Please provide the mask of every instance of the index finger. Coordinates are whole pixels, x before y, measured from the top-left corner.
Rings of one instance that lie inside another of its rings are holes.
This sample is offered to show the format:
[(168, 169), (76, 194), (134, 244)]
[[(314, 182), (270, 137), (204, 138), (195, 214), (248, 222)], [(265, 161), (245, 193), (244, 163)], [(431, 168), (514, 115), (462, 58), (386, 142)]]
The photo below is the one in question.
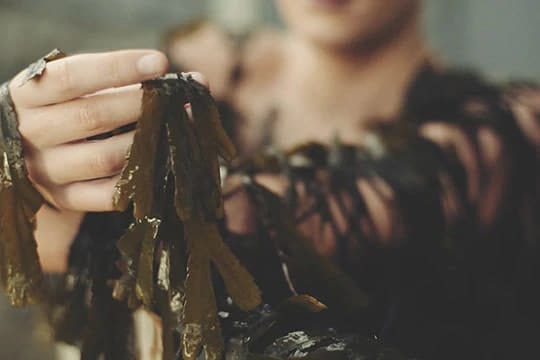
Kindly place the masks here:
[(161, 52), (154, 50), (125, 50), (112, 52), (75, 55), (49, 62), (42, 76), (19, 86), (24, 75), (24, 71), (15, 77), (10, 86), (12, 98), (18, 106), (33, 107), (55, 104), (73, 99), (105, 89), (133, 84), (162, 75), (166, 72), (168, 65), (167, 57)]

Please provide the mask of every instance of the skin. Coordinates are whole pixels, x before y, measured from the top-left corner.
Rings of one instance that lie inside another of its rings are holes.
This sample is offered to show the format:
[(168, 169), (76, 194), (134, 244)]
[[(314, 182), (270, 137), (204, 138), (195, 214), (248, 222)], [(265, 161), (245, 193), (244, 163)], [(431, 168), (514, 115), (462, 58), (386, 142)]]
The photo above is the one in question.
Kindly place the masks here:
[[(429, 58), (419, 26), (420, 0), (275, 0), (289, 30), (283, 33), (261, 32), (248, 43), (241, 57), (245, 72), (240, 83), (233, 89), (229, 89), (226, 78), (234, 59), (224, 57), (239, 56), (229, 49), (217, 57), (200, 55), (215, 52), (218, 30), (210, 27), (174, 43), (168, 51), (183, 67), (207, 74), (215, 96), (230, 100), (247, 120), (241, 129), (241, 150), (248, 153), (259, 141), (264, 117), (278, 104), (280, 115), (273, 129), (277, 146), (288, 146), (307, 140), (330, 141), (338, 128), (343, 141), (361, 143), (372, 120), (388, 121), (399, 113), (407, 87), (420, 67)], [(59, 211), (44, 206), (38, 214), (36, 236), (44, 270), (54, 272), (65, 270), (68, 250), (86, 211), (112, 211), (112, 192), (134, 133), (122, 134), (105, 140), (89, 141), (84, 139), (135, 121), (139, 117), (141, 97), (139, 82), (164, 74), (168, 65), (165, 55), (155, 50), (130, 50), (96, 54), (82, 54), (51, 62), (41, 79), (19, 87), (20, 74), (11, 83), (12, 94), (18, 113), (30, 178), (41, 192)], [(373, 188), (384, 184), (362, 184), (358, 186), (368, 200), (368, 207), (381, 239), (385, 242), (392, 237), (390, 211), (383, 206), (383, 200), (374, 195)], [(426, 136), (444, 145), (453, 144), (458, 148), (466, 148), (468, 144), (461, 134), (442, 125), (423, 130)], [(249, 216), (239, 216), (249, 212), (243, 198), (227, 201), (226, 211), (234, 212), (229, 225), (234, 232), (249, 229)], [(500, 144), (488, 133), (483, 144), (495, 169), (500, 162)], [(477, 165), (465, 151), (462, 157), (474, 185)], [(272, 190), (281, 193), (285, 187), (281, 178), (260, 179)], [(332, 254), (334, 239), (323, 239), (315, 245), (322, 254)], [(471, 188), (471, 196), (478, 196), (478, 189)], [(498, 206), (490, 204), (490, 213)], [(311, 229), (319, 228), (315, 222)]]
[[(242, 150), (248, 152), (260, 142), (262, 122), (277, 103), (279, 107), (279, 123), (275, 125), (274, 134), (279, 146), (287, 146), (306, 139), (325, 141), (337, 128), (348, 141), (359, 141), (363, 136), (362, 130), (371, 118), (390, 118), (399, 112), (403, 95), (411, 79), (428, 56), (419, 26), (419, 0), (362, 0), (344, 1), (330, 10), (315, 6), (316, 0), (276, 0), (276, 4), (288, 28), (286, 32), (260, 31), (248, 40), (241, 54), (227, 57), (227, 41), (220, 41), (219, 47), (215, 40), (223, 37), (215, 27), (208, 25), (189, 37), (181, 37), (167, 46), (172, 60), (187, 69), (194, 69), (208, 75), (215, 97), (230, 100), (248, 121), (242, 125)], [(232, 90), (226, 80), (231, 70), (231, 64), (241, 57), (243, 75), (240, 84)], [(201, 56), (216, 48), (221, 55), (217, 64), (213, 57)]]
[[(428, 58), (419, 23), (420, 0), (333, 0), (337, 5), (317, 5), (317, 0), (275, 0), (288, 29), (285, 33), (261, 32), (248, 43), (241, 57), (246, 72), (237, 87), (231, 89), (228, 82), (230, 71), (238, 56), (233, 46), (217, 28), (207, 27), (199, 33), (174, 43), (169, 50), (171, 61), (207, 75), (215, 97), (230, 100), (248, 121), (242, 126), (241, 151), (248, 152), (259, 143), (264, 116), (277, 104), (280, 115), (273, 130), (277, 145), (286, 147), (306, 140), (329, 141), (338, 129), (342, 140), (361, 144), (372, 119), (386, 121), (400, 112), (407, 87), (420, 67)], [(129, 133), (98, 141), (85, 141), (90, 136), (106, 132), (137, 120), (140, 110), (141, 92), (138, 85), (141, 81), (165, 74), (168, 61), (163, 54), (154, 50), (131, 50), (96, 54), (82, 54), (50, 63), (41, 79), (19, 87), (21, 74), (10, 84), (25, 146), (25, 157), (31, 179), (44, 196), (60, 210), (53, 210), (45, 206), (38, 212), (36, 236), (43, 269), (50, 272), (64, 272), (70, 246), (87, 211), (111, 211), (113, 188), (134, 134)], [(421, 130), (423, 135), (442, 145), (458, 149), (469, 177), (471, 199), (480, 199), (480, 215), (486, 225), (494, 219), (504, 184), (502, 146), (490, 130), (479, 131), (481, 151), (485, 158), (485, 169), (495, 180), (481, 191), (478, 187), (478, 165), (467, 150), (471, 145), (459, 131), (442, 124), (433, 123)], [(391, 212), (379, 194), (392, 198), (392, 190), (383, 181), (370, 183), (363, 181), (357, 185), (364, 196), (379, 239), (388, 243), (393, 236)], [(514, 108), (520, 124), (534, 143), (540, 145), (540, 126), (530, 108), (540, 109), (540, 95), (524, 94)], [(225, 203), (231, 231), (243, 232), (252, 226), (245, 194), (240, 193)], [(282, 193), (286, 185), (282, 178), (267, 177), (258, 179), (274, 192)], [(331, 255), (334, 249), (334, 240), (325, 236), (314, 244), (319, 253)], [(449, 218), (460, 209), (449, 191), (442, 199)], [(138, 334), (138, 340), (159, 339), (159, 325), (152, 333)], [(310, 230), (319, 229), (318, 218), (301, 228), (310, 238)], [(240, 179), (231, 178), (223, 187), (232, 189)], [(142, 326), (138, 318), (138, 330), (146, 331), (153, 326)], [(194, 74), (201, 82), (208, 84), (200, 74)], [(146, 56), (144, 69), (137, 65)], [(338, 227), (345, 222), (337, 216)]]
[[(268, 114), (275, 108), (280, 116), (272, 123), (273, 145), (286, 148), (307, 141), (329, 142), (337, 132), (344, 142), (363, 144), (372, 123), (394, 121), (402, 110), (404, 98), (410, 84), (421, 67), (428, 61), (438, 68), (443, 65), (434, 62), (422, 36), (420, 21), (421, 1), (411, 0), (335, 0), (329, 5), (323, 0), (277, 0), (276, 3), (288, 27), (286, 33), (260, 32), (245, 44), (241, 57), (243, 72), (242, 80), (231, 90), (223, 91), (220, 86), (214, 94), (228, 99), (244, 117), (240, 130), (240, 146), (243, 153), (249, 153), (259, 146)], [(504, 187), (505, 164), (501, 142), (491, 129), (482, 129), (478, 133), (483, 164), (494, 180), (480, 189), (479, 160), (474, 155), (472, 144), (460, 130), (450, 125), (434, 122), (419, 130), (421, 134), (445, 148), (456, 148), (468, 174), (470, 199), (472, 203), (478, 202), (479, 221), (487, 227), (496, 219)], [(399, 240), (400, 229), (393, 226), (393, 209), (386, 205), (393, 196), (391, 189), (382, 192), (385, 196), (376, 195), (389, 186), (382, 181), (367, 184), (364, 180), (357, 185), (364, 196), (379, 239), (384, 244), (391, 245)], [(188, 39), (191, 47), (184, 46), (185, 39), (180, 39), (173, 44), (181, 59), (184, 67), (197, 69), (205, 73), (216, 65), (195, 56), (205, 52), (204, 46), (195, 50), (196, 39), (210, 33), (212, 28), (208, 27)], [(237, 199), (232, 199), (225, 204), (234, 215), (228, 218), (230, 229), (240, 232), (250, 230), (249, 215), (239, 216), (245, 212), (245, 200), (240, 194)], [(452, 221), (459, 209), (453, 190), (449, 188), (442, 198), (448, 221)], [(331, 256), (335, 249), (335, 239), (324, 236), (313, 244), (320, 253)], [(283, 194), (287, 182), (271, 176), (259, 180), (271, 190)], [(302, 228), (309, 238), (319, 233), (319, 218)]]
[[(44, 271), (64, 271), (69, 246), (86, 211), (112, 211), (111, 195), (119, 173), (125, 161), (124, 157), (133, 137), (132, 132), (103, 140), (89, 141), (84, 139), (135, 121), (140, 113), (141, 92), (137, 84), (165, 73), (168, 65), (167, 59), (162, 53), (152, 50), (130, 50), (95, 54), (80, 54), (49, 63), (41, 79), (19, 86), (22, 72), (11, 83), (12, 96), (18, 113), (30, 178), (40, 191), (59, 211), (44, 206), (38, 214), (36, 235)], [(250, 72), (264, 71), (268, 66), (278, 66), (279, 70), (274, 78), (264, 79), (249, 76), (254, 82), (242, 84), (233, 99), (248, 116), (258, 110), (244, 105), (253, 101), (251, 96), (243, 96), (252, 86), (260, 89), (252, 96), (263, 96), (275, 89), (290, 73), (296, 73), (296, 81), (285, 85), (298, 94), (307, 94), (305, 99), (298, 98), (295, 106), (306, 109), (306, 102), (322, 101), (322, 107), (335, 108), (329, 99), (320, 98), (323, 94), (309, 93), (312, 81), (304, 83), (314, 72), (326, 76), (323, 80), (332, 90), (340, 91), (346, 77), (354, 77), (355, 81), (347, 83), (364, 84), (366, 94), (385, 81), (378, 79), (383, 70), (376, 65), (385, 58), (395, 58), (394, 63), (401, 64), (404, 57), (418, 51), (421, 42), (413, 11), (402, 13), (406, 7), (416, 8), (416, 1), (391, 0), (372, 0), (352, 1), (347, 5), (327, 14), (305, 11), (311, 5), (307, 2), (281, 0), (277, 5), (291, 28), (289, 33), (282, 38), (268, 41), (265, 51), (275, 51), (275, 64), (250, 58)], [(382, 43), (375, 47), (371, 45), (398, 19), (399, 14), (408, 15), (399, 22), (410, 24), (394, 34), (407, 34), (402, 40), (391, 42), (392, 36), (384, 35), (386, 46)], [(312, 130), (304, 135), (318, 137), (329, 132), (320, 116)], [(284, 118), (283, 123), (278, 125), (277, 133), (287, 133), (299, 125)], [(400, 73), (412, 73), (409, 67), (415, 68), (416, 61), (404, 63)], [(299, 63), (284, 61), (299, 56), (305, 61), (305, 69)], [(355, 123), (345, 116), (338, 125)], [(204, 72), (205, 66), (191, 64), (187, 65)], [(285, 138), (284, 145), (303, 139)], [(254, 131), (259, 125), (255, 123), (248, 126), (249, 131)], [(357, 21), (360, 19), (372, 19), (369, 23)], [(392, 10), (390, 15), (376, 16)], [(391, 65), (393, 61), (385, 61), (385, 65)], [(208, 63), (209, 74), (213, 65)], [(45, 131), (52, 126), (55, 131)], [(195, 47), (190, 53), (198, 53)], [(352, 72), (353, 67), (362, 70)]]
[(31, 81), (20, 87), (22, 73), (12, 80), (10, 88), (19, 118), (19, 129), (23, 138), (26, 162), (31, 180), (49, 202), (55, 205), (60, 211), (45, 206), (38, 212), (36, 236), (44, 269), (48, 271), (62, 271), (65, 267), (69, 245), (76, 234), (84, 213), (88, 211), (112, 211), (112, 191), (127, 150), (133, 138), (133, 132), (115, 136), (105, 140), (89, 141), (84, 139), (135, 121), (139, 115), (142, 92), (136, 84), (165, 73), (168, 65), (167, 59), (162, 53), (152, 50), (130, 50), (96, 54), (83, 54), (62, 59), (49, 63), (43, 76), (37, 81)]
[(318, 46), (329, 48), (330, 52), (361, 53), (373, 53), (377, 47), (387, 46), (397, 34), (401, 32), (419, 12), (420, 0), (321, 0), (302, 0), (298, 1), (288, 0), (276, 0), (277, 6), (290, 32)]

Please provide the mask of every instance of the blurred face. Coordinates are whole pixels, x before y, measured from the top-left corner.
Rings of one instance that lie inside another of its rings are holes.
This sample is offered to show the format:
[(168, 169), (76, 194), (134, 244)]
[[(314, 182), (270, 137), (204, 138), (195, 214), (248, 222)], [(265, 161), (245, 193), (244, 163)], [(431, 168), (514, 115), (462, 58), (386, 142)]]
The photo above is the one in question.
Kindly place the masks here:
[(377, 45), (397, 32), (414, 17), (418, 12), (420, 0), (276, 0), (277, 4), (284, 20), (292, 31), (317, 43), (327, 46), (342, 48), (357, 47), (371, 47)]

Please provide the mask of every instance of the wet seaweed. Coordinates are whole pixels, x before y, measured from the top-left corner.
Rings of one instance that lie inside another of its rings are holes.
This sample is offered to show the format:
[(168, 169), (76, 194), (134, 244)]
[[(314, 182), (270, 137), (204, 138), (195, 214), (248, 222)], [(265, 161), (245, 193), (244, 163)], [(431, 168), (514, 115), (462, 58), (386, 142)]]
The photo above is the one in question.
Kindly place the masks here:
[[(251, 310), (261, 303), (260, 292), (253, 279), (223, 241), (218, 224), (223, 217), (223, 205), (218, 155), (229, 162), (235, 155), (234, 147), (221, 126), (217, 109), (207, 89), (188, 76), (172, 75), (143, 83), (143, 110), (127, 160), (116, 188), (114, 203), (117, 210), (125, 211), (132, 205), (135, 222), (118, 242), (118, 247), (123, 257), (124, 276), (115, 284), (114, 297), (128, 301), (132, 307), (141, 304), (165, 317), (164, 322), (169, 329), (182, 328), (182, 351), (184, 359), (196, 359), (203, 350), (207, 359), (218, 359), (224, 350), (212, 281), (212, 264), (221, 276), (231, 297), (241, 309)], [(172, 354), (171, 341), (164, 341), (164, 354)], [(179, 297), (183, 300), (180, 309), (171, 303), (177, 302)], [(191, 110), (191, 117), (185, 109), (188, 103)], [(185, 269), (178, 269), (179, 264), (185, 264)]]
[(22, 141), (18, 129), (18, 123), (14, 106), (7, 83), (0, 87), (0, 217), (0, 285), (6, 290), (9, 300), (13, 305), (20, 306), (38, 302), (42, 297), (42, 273), (37, 252), (37, 246), (33, 232), (35, 228), (35, 217), (38, 210), (43, 203), (43, 198), (29, 181), (23, 155)]

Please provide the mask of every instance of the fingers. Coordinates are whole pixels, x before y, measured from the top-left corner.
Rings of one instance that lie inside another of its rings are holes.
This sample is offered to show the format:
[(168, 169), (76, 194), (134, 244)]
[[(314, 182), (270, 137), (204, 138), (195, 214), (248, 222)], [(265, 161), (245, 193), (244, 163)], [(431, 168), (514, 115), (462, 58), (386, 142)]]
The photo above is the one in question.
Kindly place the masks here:
[(70, 101), (62, 104), (52, 105), (34, 109), (21, 110), (25, 116), (19, 116), (19, 129), (23, 137), (29, 145), (39, 149), (84, 139), (111, 131), (129, 123), (135, 122), (140, 115), (141, 107), (142, 89), (129, 87), (129, 90), (121, 90), (117, 92), (109, 92)]
[(108, 177), (118, 174), (125, 164), (127, 152), (133, 140), (134, 132), (131, 132), (111, 137), (103, 140), (89, 141), (82, 143), (66, 144), (37, 153), (30, 152), (26, 157), (30, 177), (35, 182), (48, 187), (53, 186), (58, 186), (76, 182)]
[[(49, 62), (42, 76), (20, 85), (24, 72), (20, 73), (10, 84), (11, 95), (18, 111), (19, 127), (25, 150), (25, 158), (30, 178), (46, 199), (61, 209), (80, 211), (111, 211), (113, 194), (118, 175), (126, 161), (125, 157), (133, 138), (133, 131), (102, 140), (86, 141), (91, 137), (108, 132), (137, 121), (141, 112), (142, 91), (139, 83), (164, 74), (168, 66), (166, 57), (160, 51), (148, 50), (128, 50), (105, 53), (76, 55)], [(200, 73), (191, 73), (194, 79), (207, 87), (207, 80)]]
[[(43, 148), (84, 139), (116, 129), (122, 126), (136, 121), (141, 114), (141, 105), (142, 91), (138, 85), (131, 85), (120, 88), (102, 90), (93, 95), (84, 97), (58, 104), (28, 109), (19, 109), (19, 129), (27, 144), (35, 148)], [(202, 74), (196, 73), (190, 73), (196, 81), (206, 85), (206, 80)]]
[(41, 78), (28, 82), (23, 86), (19, 86), (24, 72), (20, 74), (11, 82), (10, 86), (13, 99), (18, 106), (29, 107), (34, 107), (58, 103), (73, 99), (105, 89), (133, 84), (165, 74), (168, 64), (167, 59), (163, 53), (153, 50), (125, 50), (105, 53), (75, 55), (50, 62)]
[(203, 85), (209, 88), (209, 83), (207, 79), (202, 73), (196, 72), (188, 72), (187, 74), (191, 75), (194, 80)]
[(54, 204), (58, 207), (62, 209), (77, 211), (85, 211), (94, 212), (113, 211), (113, 195), (115, 186), (119, 179), (119, 175), (111, 178), (102, 179), (83, 182), (78, 182), (65, 186), (54, 188), (49, 192)]

